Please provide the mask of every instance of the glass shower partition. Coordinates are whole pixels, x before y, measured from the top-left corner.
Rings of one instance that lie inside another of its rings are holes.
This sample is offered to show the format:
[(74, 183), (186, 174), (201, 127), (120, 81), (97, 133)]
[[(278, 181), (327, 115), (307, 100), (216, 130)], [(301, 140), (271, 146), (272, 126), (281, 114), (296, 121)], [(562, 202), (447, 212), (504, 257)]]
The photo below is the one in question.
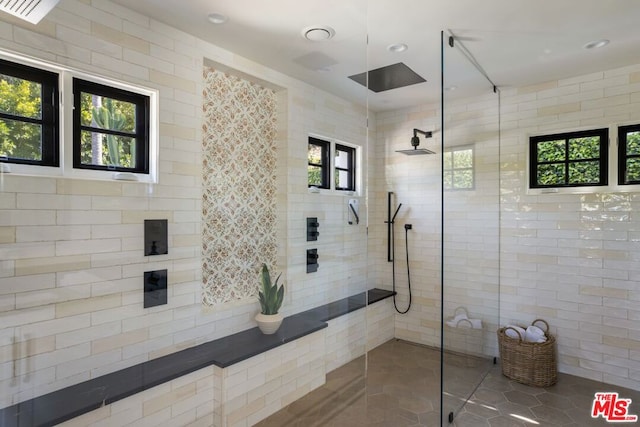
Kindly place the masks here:
[(457, 38), (453, 32), (445, 30), (442, 34), (441, 127), (442, 172), (441, 311), (442, 318), (441, 341), (442, 425), (447, 425), (456, 419), (468, 418), (473, 423), (473, 414), (463, 409), (484, 377), (494, 366), (498, 352), (496, 334), (499, 322), (499, 242), (500, 94), (466, 47), (462, 38)]

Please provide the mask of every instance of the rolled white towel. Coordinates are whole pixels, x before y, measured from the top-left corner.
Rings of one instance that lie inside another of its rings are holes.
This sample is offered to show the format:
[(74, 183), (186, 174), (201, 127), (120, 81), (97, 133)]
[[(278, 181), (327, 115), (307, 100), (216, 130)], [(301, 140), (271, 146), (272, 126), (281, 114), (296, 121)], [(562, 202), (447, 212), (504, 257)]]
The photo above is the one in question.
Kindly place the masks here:
[(482, 320), (480, 319), (468, 319), (471, 324), (473, 329), (482, 329)]
[(524, 339), (527, 342), (531, 342), (535, 343), (546, 342), (546, 337), (543, 331), (539, 328), (532, 325), (527, 328), (525, 332)]
[(446, 324), (451, 327), (457, 327), (457, 322), (456, 322), (453, 320), (450, 320), (446, 321)]
[(459, 320), (456, 325), (459, 328), (468, 329), (472, 329), (473, 327), (472, 323), (471, 323), (470, 319), (466, 318)]
[[(525, 335), (525, 330), (522, 328), (518, 326), (514, 325), (507, 325), (507, 328), (514, 328), (512, 329), (506, 329), (504, 334), (511, 338), (517, 339), (522, 338), (524, 339)], [(518, 332), (514, 331), (513, 329), (517, 330)], [(518, 333), (519, 331), (520, 335), (519, 337)]]
[(453, 318), (453, 321), (457, 323), (458, 322), (461, 320), (464, 320), (468, 319), (466, 313), (462, 313), (457, 315)]
[(540, 328), (534, 325), (532, 325), (528, 327), (527, 330), (536, 335), (541, 336), (545, 336), (545, 335), (544, 331)]

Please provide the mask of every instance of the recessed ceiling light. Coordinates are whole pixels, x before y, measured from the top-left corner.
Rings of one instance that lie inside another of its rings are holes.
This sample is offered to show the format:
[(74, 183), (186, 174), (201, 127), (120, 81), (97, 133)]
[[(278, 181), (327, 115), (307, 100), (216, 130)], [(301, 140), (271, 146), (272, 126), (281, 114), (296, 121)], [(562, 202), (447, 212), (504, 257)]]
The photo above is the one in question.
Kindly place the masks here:
[(587, 43), (582, 47), (585, 49), (591, 49), (600, 48), (605, 46), (609, 44), (610, 41), (606, 39), (601, 39), (599, 40), (595, 40)]
[(457, 88), (457, 86), (453, 85), (452, 86), (446, 87), (445, 86), (445, 91), (455, 91)]
[(228, 21), (228, 17), (222, 14), (216, 13), (212, 13), (208, 15), (208, 19), (211, 23), (216, 24), (222, 24)]
[(399, 53), (408, 50), (408, 46), (406, 44), (402, 43), (398, 43), (390, 45), (387, 48), (388, 51), (395, 53)]
[(316, 26), (307, 27), (302, 30), (302, 36), (306, 39), (312, 41), (325, 41), (331, 39), (335, 34), (335, 30), (330, 27), (326, 26), (321, 26)]

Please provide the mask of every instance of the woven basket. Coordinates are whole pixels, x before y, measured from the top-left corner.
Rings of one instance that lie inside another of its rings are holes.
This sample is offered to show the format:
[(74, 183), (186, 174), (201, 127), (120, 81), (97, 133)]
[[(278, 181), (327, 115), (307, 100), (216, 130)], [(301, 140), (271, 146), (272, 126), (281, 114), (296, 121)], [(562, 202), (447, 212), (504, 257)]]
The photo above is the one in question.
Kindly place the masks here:
[[(556, 340), (549, 332), (549, 324), (542, 319), (537, 319), (532, 322), (532, 326), (541, 321), (546, 327), (545, 334), (547, 341), (543, 343), (537, 343), (525, 342), (519, 332), (513, 328), (509, 327), (500, 328), (497, 332), (502, 369), (502, 373), (507, 377), (523, 384), (540, 387), (547, 387), (557, 383), (557, 373)], [(511, 338), (504, 333), (508, 329), (513, 329), (518, 335), (519, 339)]]

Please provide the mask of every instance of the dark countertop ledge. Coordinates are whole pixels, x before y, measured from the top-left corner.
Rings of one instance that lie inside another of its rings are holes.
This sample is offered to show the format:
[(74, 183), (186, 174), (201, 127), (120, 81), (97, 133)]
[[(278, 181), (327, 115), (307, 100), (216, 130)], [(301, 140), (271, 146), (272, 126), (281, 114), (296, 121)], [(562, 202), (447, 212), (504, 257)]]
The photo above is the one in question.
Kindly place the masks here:
[(286, 317), (278, 331), (272, 335), (264, 335), (256, 327), (186, 349), (49, 393), (0, 410), (0, 427), (31, 427), (52, 426), (132, 395), (206, 367), (213, 365), (224, 368), (327, 327), (326, 322), (392, 296), (393, 292), (377, 288), (309, 310)]

